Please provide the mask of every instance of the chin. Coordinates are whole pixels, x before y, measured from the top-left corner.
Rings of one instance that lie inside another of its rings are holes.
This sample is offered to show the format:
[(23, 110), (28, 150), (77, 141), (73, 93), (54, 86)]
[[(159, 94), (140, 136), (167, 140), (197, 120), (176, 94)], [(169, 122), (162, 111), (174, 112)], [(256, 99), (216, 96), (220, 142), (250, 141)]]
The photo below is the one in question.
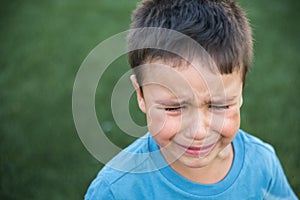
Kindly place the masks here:
[(209, 165), (210, 162), (208, 158), (207, 157), (203, 158), (196, 157), (194, 158), (188, 158), (186, 159), (182, 158), (178, 160), (181, 163), (187, 167), (192, 168), (203, 168)]

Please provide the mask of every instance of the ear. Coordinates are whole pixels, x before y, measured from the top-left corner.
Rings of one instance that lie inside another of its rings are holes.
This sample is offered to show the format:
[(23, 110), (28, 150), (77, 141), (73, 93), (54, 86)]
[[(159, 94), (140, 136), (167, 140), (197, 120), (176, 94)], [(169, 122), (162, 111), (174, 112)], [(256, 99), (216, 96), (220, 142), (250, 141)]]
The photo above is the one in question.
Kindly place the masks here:
[(135, 90), (137, 95), (137, 99), (140, 110), (145, 113), (146, 111), (145, 103), (142, 92), (138, 83), (135, 75), (131, 75), (130, 78), (133, 86)]

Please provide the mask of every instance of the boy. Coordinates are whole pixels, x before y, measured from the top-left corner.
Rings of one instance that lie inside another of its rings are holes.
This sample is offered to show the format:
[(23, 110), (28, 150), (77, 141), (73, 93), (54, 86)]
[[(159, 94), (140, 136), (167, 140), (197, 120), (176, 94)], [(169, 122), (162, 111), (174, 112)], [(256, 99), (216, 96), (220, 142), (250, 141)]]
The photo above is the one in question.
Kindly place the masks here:
[(131, 80), (136, 92), (140, 109), (146, 114), (149, 133), (129, 146), (102, 169), (89, 188), (84, 199), (297, 199), (288, 183), (276, 154), (271, 146), (239, 129), (240, 123), (240, 108), (242, 104), (242, 91), (246, 75), (250, 65), (252, 54), (252, 42), (251, 31), (244, 13), (234, 0), (143, 0), (132, 16), (132, 30), (128, 36), (129, 56), (129, 62), (134, 71)]

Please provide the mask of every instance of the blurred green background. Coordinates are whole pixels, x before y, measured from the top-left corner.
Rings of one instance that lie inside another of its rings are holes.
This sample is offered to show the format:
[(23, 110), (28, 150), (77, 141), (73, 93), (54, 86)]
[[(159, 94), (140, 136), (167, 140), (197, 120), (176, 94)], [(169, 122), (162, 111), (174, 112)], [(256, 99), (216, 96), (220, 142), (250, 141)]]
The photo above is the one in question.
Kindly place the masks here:
[[(25, 0), (2, 0), (0, 8), (0, 107), (0, 199), (82, 199), (88, 186), (102, 166), (85, 148), (77, 135), (72, 116), (72, 87), (78, 69), (86, 56), (98, 43), (115, 34), (128, 29), (131, 11), (135, 8), (136, 0), (113, 1), (105, 0), (91, 0), (87, 1), (73, 0)], [(299, 110), (299, 93), (300, 45), (299, 36), (300, 2), (296, 0), (250, 0), (239, 0), (247, 12), (252, 24), (255, 41), (255, 59), (244, 92), (244, 104), (242, 108), (242, 128), (270, 143), (274, 146), (285, 170), (287, 176), (295, 192), (300, 195), (300, 162), (299, 147), (300, 135)], [(113, 86), (121, 75), (129, 69), (125, 56), (121, 56), (110, 66), (98, 87), (96, 98), (96, 110), (102, 121), (109, 122), (110, 126), (107, 134), (119, 147), (124, 147), (135, 139), (121, 132), (113, 120), (110, 107), (110, 100)], [(143, 115), (138, 111), (133, 97), (129, 107), (135, 121), (140, 124), (144, 124)]]

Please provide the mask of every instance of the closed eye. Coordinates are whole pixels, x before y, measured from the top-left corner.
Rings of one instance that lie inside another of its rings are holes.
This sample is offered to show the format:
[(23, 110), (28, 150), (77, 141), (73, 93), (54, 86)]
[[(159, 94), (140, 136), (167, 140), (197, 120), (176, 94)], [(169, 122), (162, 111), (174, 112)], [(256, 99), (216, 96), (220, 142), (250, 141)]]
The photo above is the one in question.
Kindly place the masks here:
[(169, 108), (164, 108), (166, 112), (167, 111), (178, 111), (182, 109), (182, 107), (167, 107)]
[(230, 107), (227, 105), (209, 105), (209, 108), (216, 109), (227, 109)]

